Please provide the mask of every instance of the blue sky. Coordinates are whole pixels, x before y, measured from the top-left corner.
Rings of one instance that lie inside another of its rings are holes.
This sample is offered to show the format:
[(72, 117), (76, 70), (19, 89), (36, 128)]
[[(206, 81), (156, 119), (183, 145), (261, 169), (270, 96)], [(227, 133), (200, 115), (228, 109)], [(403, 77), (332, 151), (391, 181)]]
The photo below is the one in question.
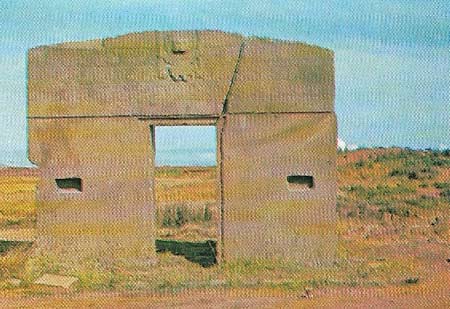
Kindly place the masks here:
[[(450, 1), (446, 0), (363, 0), (307, 1), (295, 0), (273, 1), (242, 1), (137, 0), (121, 1), (117, 0), (101, 1), (40, 1), (0, 0), (0, 164), (26, 165), (26, 49), (38, 45), (111, 36), (132, 32), (150, 30), (193, 29), (218, 29), (246, 34), (293, 40), (298, 40), (334, 49), (336, 56), (336, 108), (339, 124), (339, 136), (349, 144), (372, 146), (406, 146), (414, 148), (441, 147), (450, 147)], [(193, 139), (202, 138), (193, 132)]]
[[(156, 152), (155, 157), (155, 166), (214, 166), (217, 164), (216, 155), (217, 142), (215, 126), (157, 126), (155, 129), (155, 146)], [(186, 139), (186, 135), (190, 136), (191, 138)]]

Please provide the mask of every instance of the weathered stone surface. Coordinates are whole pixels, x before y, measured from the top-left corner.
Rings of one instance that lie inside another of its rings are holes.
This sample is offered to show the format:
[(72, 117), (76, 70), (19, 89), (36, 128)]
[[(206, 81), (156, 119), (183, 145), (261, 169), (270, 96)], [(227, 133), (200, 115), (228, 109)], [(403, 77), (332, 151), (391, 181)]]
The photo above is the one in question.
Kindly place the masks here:
[[(38, 231), (37, 244), (40, 249), (58, 255), (75, 258), (82, 258), (93, 253), (102, 257), (123, 260), (139, 260), (153, 259), (155, 255), (154, 209), (152, 188), (153, 174), (153, 153), (149, 126), (143, 122), (133, 118), (68, 118), (64, 119), (33, 119), (29, 120), (30, 160), (39, 166), (41, 173), (37, 195)], [(80, 178), (82, 182), (82, 192), (58, 188), (55, 179)]]
[(223, 100), (227, 93), (238, 57), (242, 36), (215, 31), (181, 31), (179, 32), (149, 32), (138, 34), (132, 34), (104, 40), (100, 47), (98, 40), (90, 43), (69, 43), (32, 49), (29, 53), (29, 116), (37, 117), (52, 116), (126, 115), (164, 115), (177, 116), (200, 115), (219, 115), (222, 110)]
[[(336, 238), (335, 230), (336, 158), (336, 122), (334, 114), (334, 76), (333, 53), (328, 50), (299, 43), (252, 38), (215, 31), (137, 32), (110, 39), (68, 43), (34, 48), (29, 53), (28, 108), (29, 124), (29, 158), (41, 169), (38, 187), (38, 249), (69, 259), (98, 256), (112, 260), (149, 262), (155, 260), (154, 202), (153, 198), (154, 148), (151, 127), (155, 125), (217, 124), (219, 156), (219, 206), (223, 211), (223, 226), (219, 227), (222, 240), (218, 242), (219, 260), (224, 256), (226, 260), (245, 258), (280, 258), (309, 263), (330, 262), (334, 257)], [(56, 180), (77, 185), (71, 190), (58, 187)], [(290, 184), (287, 176), (294, 176)]]
[(334, 57), (332, 51), (318, 47), (297, 42), (274, 41), (265, 39), (251, 38), (245, 42), (245, 46), (239, 63), (237, 75), (229, 96), (229, 113), (275, 112), (334, 112)]
[(69, 276), (65, 276), (49, 274), (44, 274), (44, 275), (33, 282), (36, 284), (52, 286), (61, 287), (67, 289), (69, 288), (78, 281), (78, 278)]
[(229, 113), (250, 112), (333, 112), (334, 88), (334, 76), (333, 53), (326, 49), (295, 42), (273, 41), (255, 38), (246, 39), (238, 35), (215, 31), (180, 31), (176, 32), (148, 32), (131, 34), (108, 39), (68, 43), (34, 48), (29, 51), (29, 82), (28, 86), (29, 116), (36, 117), (54, 116), (144, 115), (181, 117), (198, 115), (219, 116), (238, 62), (238, 73), (229, 94)]
[[(240, 258), (279, 258), (310, 263), (330, 262), (334, 257), (336, 238), (335, 226), (336, 222), (335, 204), (336, 186), (336, 123), (334, 114), (250, 114), (246, 115), (226, 115), (223, 142), (223, 220), (224, 228), (223, 235), (224, 247), (222, 248), (225, 260)], [(290, 188), (287, 181), (288, 175), (311, 175), (315, 181), (312, 189), (305, 186)]]

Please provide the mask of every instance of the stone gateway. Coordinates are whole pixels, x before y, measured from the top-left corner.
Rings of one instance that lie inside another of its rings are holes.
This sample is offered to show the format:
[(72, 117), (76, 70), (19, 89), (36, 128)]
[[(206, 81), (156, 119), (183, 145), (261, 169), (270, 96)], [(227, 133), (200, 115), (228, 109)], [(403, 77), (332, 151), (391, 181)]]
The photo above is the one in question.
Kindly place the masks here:
[(249, 37), (216, 31), (193, 31), (131, 33), (119, 37), (80, 42), (72, 42), (33, 48), (28, 53), (28, 102), (29, 158), (41, 170), (38, 188), (38, 248), (65, 258), (98, 256), (128, 263), (155, 261), (154, 127), (158, 125), (213, 125), (217, 127), (218, 184), (220, 219), (218, 249), (218, 260), (227, 261), (238, 259), (280, 259), (309, 264), (321, 264), (333, 261), (336, 253), (336, 119), (334, 111), (334, 58), (333, 51), (301, 43)]

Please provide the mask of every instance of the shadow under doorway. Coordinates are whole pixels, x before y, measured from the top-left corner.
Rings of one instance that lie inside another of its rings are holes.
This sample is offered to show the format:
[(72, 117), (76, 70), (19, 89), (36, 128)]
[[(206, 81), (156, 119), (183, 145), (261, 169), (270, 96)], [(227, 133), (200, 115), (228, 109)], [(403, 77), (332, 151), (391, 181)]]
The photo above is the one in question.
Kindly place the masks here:
[(170, 252), (176, 255), (182, 255), (188, 260), (206, 267), (217, 263), (217, 245), (220, 220), (220, 208), (218, 203), (217, 136), (216, 127), (203, 125), (195, 126), (154, 126), (155, 166), (155, 185), (156, 217), (157, 235), (156, 246), (157, 252)]

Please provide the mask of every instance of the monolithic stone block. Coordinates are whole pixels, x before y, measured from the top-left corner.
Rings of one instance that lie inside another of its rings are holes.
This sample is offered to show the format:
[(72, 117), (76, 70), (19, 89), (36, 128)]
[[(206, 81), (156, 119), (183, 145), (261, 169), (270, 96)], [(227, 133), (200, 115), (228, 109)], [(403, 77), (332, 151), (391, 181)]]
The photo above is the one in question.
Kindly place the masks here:
[(41, 170), (37, 199), (38, 227), (37, 243), (40, 250), (57, 255), (79, 259), (89, 256), (95, 256), (126, 261), (155, 259), (154, 243), (155, 239), (154, 218), (155, 212), (152, 189), (153, 173), (153, 152), (149, 125), (134, 118), (118, 118), (77, 118), (55, 119), (33, 119), (29, 120), (30, 138), (30, 158)]
[(225, 260), (252, 258), (280, 258), (308, 263), (320, 263), (333, 261), (336, 245), (336, 219), (335, 206), (336, 184), (336, 123), (334, 114), (247, 114), (243, 115), (227, 115), (224, 126), (222, 163), (223, 167), (223, 251)]

